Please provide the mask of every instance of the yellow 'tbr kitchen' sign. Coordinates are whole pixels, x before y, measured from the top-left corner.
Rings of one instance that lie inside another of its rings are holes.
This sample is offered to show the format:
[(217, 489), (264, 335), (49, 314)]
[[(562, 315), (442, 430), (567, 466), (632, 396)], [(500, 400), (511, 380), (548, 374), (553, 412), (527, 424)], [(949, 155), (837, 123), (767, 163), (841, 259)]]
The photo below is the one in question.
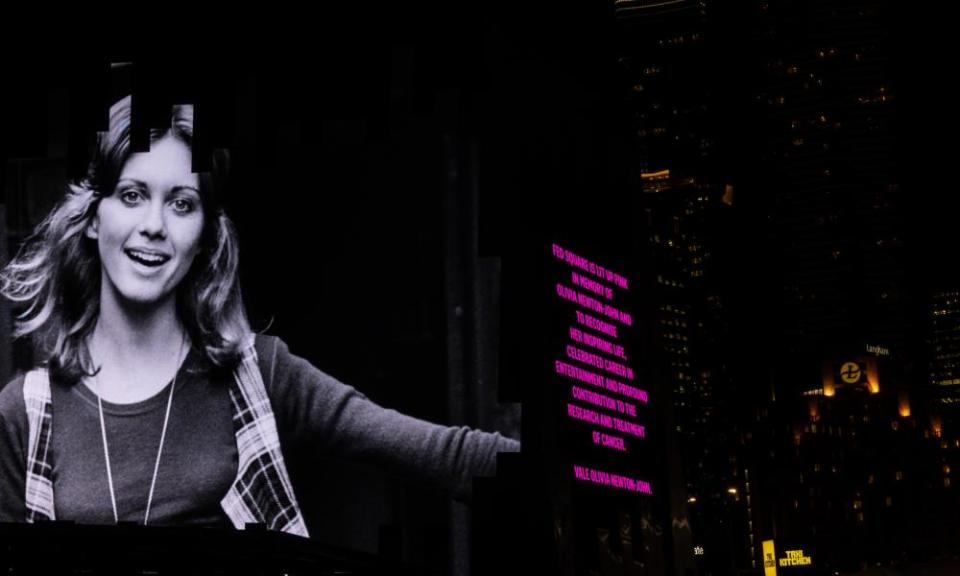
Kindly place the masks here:
[(808, 556), (805, 556), (803, 550), (788, 550), (784, 551), (785, 557), (779, 559), (779, 567), (808, 566), (812, 564), (812, 558)]
[(786, 550), (782, 553), (786, 556), (777, 559), (775, 549), (774, 540), (764, 540), (762, 544), (764, 576), (777, 576), (777, 568), (788, 568), (812, 565), (812, 557), (806, 555), (802, 549)]

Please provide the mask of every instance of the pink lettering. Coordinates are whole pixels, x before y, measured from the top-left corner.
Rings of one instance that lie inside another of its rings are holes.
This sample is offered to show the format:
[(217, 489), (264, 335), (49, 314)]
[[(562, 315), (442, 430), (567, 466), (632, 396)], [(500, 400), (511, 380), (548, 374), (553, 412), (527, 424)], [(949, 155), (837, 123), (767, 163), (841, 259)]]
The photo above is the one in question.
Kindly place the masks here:
[(605, 428), (628, 434), (640, 438), (645, 438), (645, 430), (644, 426), (622, 420), (619, 418), (599, 413), (593, 410), (576, 405), (568, 402), (567, 409), (567, 414), (569, 418), (601, 426)]
[(620, 400), (616, 400), (598, 393), (575, 386), (571, 387), (571, 395), (574, 399), (592, 404), (592, 405), (625, 414), (636, 416), (636, 409), (634, 405)]
[(590, 478), (588, 469), (582, 466), (574, 465), (574, 472), (576, 479), (581, 480), (585, 480), (589, 481)]
[(649, 482), (639, 479), (597, 470), (583, 466), (574, 465), (574, 478), (577, 480), (619, 489), (651, 495), (653, 494), (651, 486)]
[(635, 423), (622, 420), (618, 418), (613, 418), (613, 424), (612, 428), (620, 432), (626, 433), (641, 438), (645, 438), (645, 427)]
[(562, 247), (556, 243), (552, 243), (551, 248), (552, 254), (555, 258), (566, 261), (568, 264), (585, 271), (601, 279), (611, 283), (623, 289), (629, 289), (627, 279), (613, 271), (598, 265), (584, 257)]
[(565, 349), (568, 357), (593, 367), (603, 369), (603, 359), (593, 354), (584, 351), (571, 345), (567, 345)]
[(616, 326), (579, 311), (576, 311), (576, 314), (578, 323), (592, 329), (614, 338), (618, 337), (617, 327)]
[(604, 304), (588, 295), (579, 292), (557, 282), (556, 287), (556, 292), (561, 298), (577, 304), (587, 309), (596, 313), (601, 314), (628, 326), (632, 326), (632, 316), (628, 313), (620, 310), (608, 304)]
[(623, 438), (594, 431), (592, 434), (592, 439), (594, 444), (620, 451), (626, 451), (626, 446)]
[(602, 369), (612, 374), (629, 379), (632, 379), (633, 374), (632, 369), (613, 361), (602, 358), (598, 355), (587, 352), (571, 345), (566, 345), (566, 353), (568, 357), (593, 367)]
[(603, 395), (581, 388), (577, 386), (572, 386), (571, 393), (574, 399), (590, 403), (596, 406), (612, 410), (616, 410), (617, 406), (617, 401)]
[(585, 308), (597, 313), (608, 315), (605, 311), (603, 303), (585, 294), (577, 292), (577, 303)]
[(591, 410), (572, 404), (568, 404), (567, 410), (568, 412), (568, 416), (574, 419), (588, 422), (594, 424), (601, 424), (601, 416), (597, 413)]
[(599, 388), (603, 388), (609, 391), (640, 402), (648, 403), (648, 395), (646, 391), (621, 382), (578, 367), (559, 360), (555, 361), (555, 373)]
[(577, 292), (559, 283), (556, 283), (556, 289), (557, 295), (561, 298), (572, 302), (577, 304)]
[(616, 384), (617, 392), (626, 397), (631, 398), (646, 403), (648, 402), (648, 396), (646, 391), (641, 389), (636, 388), (629, 385), (608, 379), (607, 380), (608, 383), (612, 381)]
[(573, 271), (571, 272), (572, 284), (593, 293), (604, 297), (608, 299), (612, 299), (612, 289), (590, 278)]
[(564, 376), (599, 387), (604, 387), (604, 377), (600, 375), (563, 362), (559, 360), (555, 362), (555, 372), (559, 375)]
[[(604, 304), (602, 307), (602, 311), (598, 310), (593, 310), (602, 313), (606, 316), (622, 323), (628, 326), (632, 326), (632, 316), (628, 313), (620, 310), (609, 304)], [(579, 296), (579, 301), (585, 297), (581, 293)], [(580, 304), (583, 305), (581, 300)]]
[[(569, 329), (569, 333), (571, 340), (578, 343), (582, 343), (585, 335), (580, 331), (575, 328), (571, 327)], [(589, 336), (589, 334), (585, 336)]]
[(615, 355), (615, 345), (608, 341), (588, 333), (583, 335), (582, 338), (577, 342), (581, 342), (591, 347), (599, 350), (611, 355)]

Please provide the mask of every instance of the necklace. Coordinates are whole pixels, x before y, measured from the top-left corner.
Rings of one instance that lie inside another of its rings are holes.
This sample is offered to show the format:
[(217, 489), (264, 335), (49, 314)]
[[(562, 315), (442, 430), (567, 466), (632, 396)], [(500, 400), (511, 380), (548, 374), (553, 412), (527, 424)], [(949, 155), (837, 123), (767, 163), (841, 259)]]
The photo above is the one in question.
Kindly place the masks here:
[[(177, 368), (170, 386), (162, 431), (149, 490), (143, 525), (147, 526), (156, 482), (168, 425), (176, 381), (185, 342), (185, 335), (181, 342), (178, 354)], [(115, 523), (119, 523), (119, 518), (112, 475), (108, 443), (106, 434), (101, 392), (98, 384), (98, 392), (97, 396), (99, 417), (107, 474), (108, 484)]]

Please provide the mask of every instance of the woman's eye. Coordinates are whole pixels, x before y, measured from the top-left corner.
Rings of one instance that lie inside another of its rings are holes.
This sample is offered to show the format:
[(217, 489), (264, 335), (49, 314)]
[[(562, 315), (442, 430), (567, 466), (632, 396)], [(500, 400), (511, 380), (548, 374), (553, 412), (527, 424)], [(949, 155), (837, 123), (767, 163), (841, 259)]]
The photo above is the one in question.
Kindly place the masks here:
[(133, 190), (124, 190), (119, 195), (120, 200), (125, 204), (130, 206), (138, 204), (142, 200), (143, 196), (139, 191)]
[(187, 199), (180, 198), (173, 200), (172, 205), (175, 211), (182, 214), (186, 214), (191, 212), (195, 209), (195, 204), (191, 201)]

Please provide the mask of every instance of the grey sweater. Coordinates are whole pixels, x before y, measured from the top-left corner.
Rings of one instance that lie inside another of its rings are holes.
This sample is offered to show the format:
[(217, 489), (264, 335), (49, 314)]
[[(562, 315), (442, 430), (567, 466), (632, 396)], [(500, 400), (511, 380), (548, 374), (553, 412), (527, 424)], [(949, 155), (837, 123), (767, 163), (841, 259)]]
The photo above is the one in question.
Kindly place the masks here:
[[(279, 338), (258, 336), (256, 344), (261, 372), (276, 418), (285, 459), (337, 456), (375, 463), (391, 474), (439, 484), (460, 499), (469, 498), (472, 476), (494, 474), (497, 451), (519, 451), (519, 443), (496, 434), (432, 424), (378, 406), (353, 388), (343, 384), (293, 354)], [(219, 504), (237, 474), (237, 452), (229, 396), (230, 375), (210, 371), (197, 351), (192, 350), (177, 376), (172, 409), (150, 513), (150, 524), (229, 524)], [(52, 382), (53, 425), (51, 441), (56, 518), (86, 523), (113, 523), (96, 396), (85, 386)], [(103, 402), (104, 413), (119, 519), (142, 523), (170, 386), (143, 402), (121, 405)], [(20, 375), (0, 392), (0, 522), (24, 520), (24, 488), (28, 430)]]

